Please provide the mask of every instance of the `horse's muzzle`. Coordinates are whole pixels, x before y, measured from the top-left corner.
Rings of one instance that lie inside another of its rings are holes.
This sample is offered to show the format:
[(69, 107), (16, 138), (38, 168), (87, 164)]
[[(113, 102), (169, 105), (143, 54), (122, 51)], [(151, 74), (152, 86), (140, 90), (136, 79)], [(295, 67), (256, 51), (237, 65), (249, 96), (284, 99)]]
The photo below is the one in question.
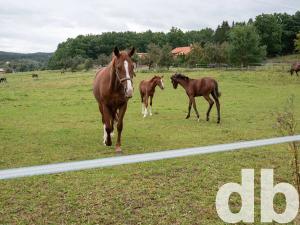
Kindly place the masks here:
[(133, 94), (133, 90), (127, 90), (125, 94), (126, 97), (128, 98), (132, 98)]

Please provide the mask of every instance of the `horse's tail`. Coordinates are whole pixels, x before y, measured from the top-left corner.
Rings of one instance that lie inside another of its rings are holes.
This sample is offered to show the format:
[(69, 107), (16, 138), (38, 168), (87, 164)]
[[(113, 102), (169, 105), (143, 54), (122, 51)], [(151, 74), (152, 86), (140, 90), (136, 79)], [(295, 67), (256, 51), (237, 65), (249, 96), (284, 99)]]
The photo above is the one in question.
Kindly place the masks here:
[(215, 85), (214, 92), (215, 96), (219, 98), (220, 96), (221, 98), (221, 92), (219, 92), (218, 85), (217, 81), (215, 81)]

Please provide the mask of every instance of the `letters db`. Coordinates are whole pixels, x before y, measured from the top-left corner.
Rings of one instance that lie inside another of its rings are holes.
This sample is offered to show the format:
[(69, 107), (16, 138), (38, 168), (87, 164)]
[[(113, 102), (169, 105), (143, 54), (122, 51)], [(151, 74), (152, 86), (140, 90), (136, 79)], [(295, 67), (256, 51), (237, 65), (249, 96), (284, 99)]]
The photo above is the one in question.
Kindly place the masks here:
[[(224, 222), (231, 223), (236, 223), (241, 222), (250, 223), (254, 222), (254, 169), (243, 169), (241, 173), (242, 177), (242, 184), (232, 183), (228, 183), (222, 186), (219, 190), (216, 197), (216, 209), (219, 216)], [(299, 207), (298, 191), (290, 184), (286, 183), (279, 183), (274, 186), (273, 179), (273, 169), (262, 169), (261, 172), (261, 220), (262, 223), (269, 223), (274, 221), (278, 223), (289, 223), (296, 217)], [(280, 214), (276, 213), (273, 207), (273, 198), (278, 193), (282, 193), (285, 197), (286, 203), (286, 207), (284, 212)], [(228, 205), (229, 199), (232, 193), (237, 193), (241, 196), (242, 205), (240, 211), (237, 213), (232, 213)]]

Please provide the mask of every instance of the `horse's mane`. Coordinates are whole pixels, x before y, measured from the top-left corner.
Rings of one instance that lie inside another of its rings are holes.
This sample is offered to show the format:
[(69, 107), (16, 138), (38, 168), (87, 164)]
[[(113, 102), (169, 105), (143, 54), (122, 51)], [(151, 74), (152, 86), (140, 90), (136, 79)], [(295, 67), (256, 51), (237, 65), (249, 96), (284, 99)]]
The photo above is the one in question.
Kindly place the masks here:
[(149, 80), (150, 82), (151, 80), (151, 82), (158, 78), (158, 76), (156, 75)]
[(190, 78), (182, 74), (178, 73), (177, 73), (173, 75), (173, 77), (178, 79), (189, 80)]

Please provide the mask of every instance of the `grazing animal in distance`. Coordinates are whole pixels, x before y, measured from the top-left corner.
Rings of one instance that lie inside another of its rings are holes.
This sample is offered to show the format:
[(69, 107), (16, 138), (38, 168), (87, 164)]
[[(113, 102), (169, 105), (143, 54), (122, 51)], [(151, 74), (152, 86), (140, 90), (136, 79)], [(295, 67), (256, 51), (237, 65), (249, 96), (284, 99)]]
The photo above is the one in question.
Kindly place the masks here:
[(121, 135), (123, 128), (123, 120), (127, 107), (128, 100), (133, 96), (133, 85), (134, 67), (133, 62), (131, 58), (133, 56), (135, 49), (133, 48), (128, 52), (122, 52), (116, 47), (115, 47), (112, 60), (108, 66), (103, 68), (97, 72), (94, 82), (93, 93), (98, 103), (99, 110), (102, 117), (103, 128), (104, 132), (103, 139), (103, 143), (107, 146), (111, 146), (112, 144), (111, 136), (113, 132), (114, 128), (114, 123), (117, 119), (117, 129), (118, 133), (116, 145), (116, 152), (121, 152)]
[(139, 89), (141, 98), (142, 106), (142, 114), (146, 117), (148, 113), (148, 102), (150, 96), (150, 104), (149, 115), (152, 116), (152, 102), (155, 91), (156, 86), (159, 86), (162, 90), (164, 89), (163, 76), (159, 76), (155, 75), (153, 78), (147, 81), (146, 80), (142, 80), (139, 85)]
[(7, 83), (7, 81), (6, 77), (2, 77), (1, 79), (0, 77), (0, 84), (2, 82), (3, 84), (4, 82)]
[(38, 74), (34, 74), (36, 73), (32, 74), (32, 78), (38, 78)]
[(217, 113), (218, 117), (217, 119), (217, 123), (220, 123), (220, 107), (219, 98), (221, 94), (218, 89), (218, 84), (216, 80), (210, 77), (204, 77), (200, 79), (192, 79), (182, 74), (177, 73), (171, 76), (171, 81), (173, 85), (173, 88), (176, 89), (179, 83), (183, 88), (184, 88), (189, 98), (188, 113), (186, 117), (187, 120), (190, 116), (190, 113), (192, 104), (199, 122), (199, 114), (196, 106), (195, 97), (202, 96), (206, 99), (209, 104), (209, 106), (208, 110), (206, 114), (206, 120), (209, 121), (209, 116), (211, 109), (215, 102), (211, 99), (210, 95), (212, 96), (215, 101), (217, 109)]
[(292, 76), (295, 71), (297, 76), (298, 76), (298, 71), (300, 71), (300, 62), (297, 62), (293, 63), (290, 70), (291, 76)]

